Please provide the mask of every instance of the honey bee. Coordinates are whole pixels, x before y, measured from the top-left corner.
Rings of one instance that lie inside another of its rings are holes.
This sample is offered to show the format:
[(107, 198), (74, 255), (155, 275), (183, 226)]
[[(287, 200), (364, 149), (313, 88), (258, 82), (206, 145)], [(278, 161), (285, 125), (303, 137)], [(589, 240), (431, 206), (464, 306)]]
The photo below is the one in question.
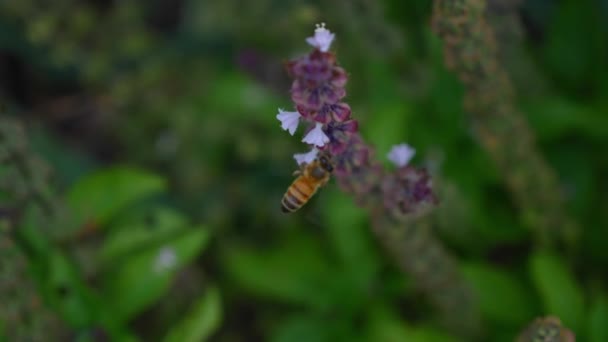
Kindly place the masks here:
[(293, 173), (298, 176), (288, 188), (282, 199), (281, 204), (282, 212), (287, 213), (295, 212), (307, 203), (312, 196), (323, 186), (327, 183), (334, 168), (331, 162), (331, 157), (327, 154), (322, 154), (310, 163), (302, 165), (300, 170)]

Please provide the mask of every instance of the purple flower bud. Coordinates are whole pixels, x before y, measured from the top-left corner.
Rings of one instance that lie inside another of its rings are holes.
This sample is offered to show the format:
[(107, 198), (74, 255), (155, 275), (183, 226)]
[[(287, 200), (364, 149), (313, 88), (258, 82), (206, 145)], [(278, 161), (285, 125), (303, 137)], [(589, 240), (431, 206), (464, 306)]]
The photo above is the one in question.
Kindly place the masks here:
[(334, 70), (337, 69), (335, 56), (330, 53), (322, 53), (316, 50), (310, 54), (293, 61), (287, 63), (286, 67), (290, 75), (296, 79), (302, 80), (302, 86), (309, 88), (314, 88), (332, 80), (335, 77), (339, 77), (339, 70)]
[[(333, 105), (329, 106), (331, 109), (333, 119), (338, 122), (342, 122), (346, 120), (350, 117), (351, 113), (351, 109), (349, 105), (345, 103), (340, 103)], [(356, 130), (356, 126), (353, 132), (357, 131)]]
[[(370, 159), (371, 149), (366, 145), (358, 134), (354, 134), (350, 136), (346, 136), (342, 131), (334, 131), (328, 135), (330, 135), (330, 144), (329, 142), (330, 153), (335, 156), (336, 170), (336, 174), (340, 174), (347, 175), (354, 170), (362, 167), (368, 163)], [(332, 148), (337, 149), (338, 144), (341, 151), (340, 153), (333, 153)], [(336, 137), (344, 137), (338, 142), (331, 141), (331, 139)]]
[(337, 88), (342, 88), (345, 86), (348, 79), (346, 72), (343, 68), (335, 66), (332, 70), (331, 85)]
[(436, 203), (437, 201), (432, 191), (431, 181), (430, 177), (425, 169), (416, 169), (410, 166), (406, 166), (398, 169), (392, 174), (386, 175), (383, 181), (382, 188), (384, 195), (384, 202), (386, 207), (398, 210), (401, 214), (405, 214), (417, 211), (421, 205), (425, 204)]
[[(318, 122), (327, 123), (326, 113), (310, 113), (313, 111), (317, 112), (323, 109), (324, 106), (335, 105), (346, 96), (346, 90), (344, 89), (347, 79), (345, 71), (336, 65), (335, 55), (329, 53), (325, 53), (315, 50), (307, 56), (301, 58), (297, 60), (287, 63), (287, 68), (289, 72), (294, 78), (291, 89), (291, 95), (292, 99), (296, 104), (304, 117), (313, 117), (318, 114), (318, 117), (313, 119)], [(339, 112), (336, 116), (335, 120), (346, 120), (349, 114)], [(325, 108), (326, 111), (332, 108)]]
[(322, 108), (323, 103), (321, 102), (321, 98), (319, 94), (319, 89), (306, 89), (299, 91), (292, 91), (292, 99), (297, 106), (302, 108), (308, 111), (313, 110), (317, 110)]
[(336, 88), (326, 84), (319, 88), (320, 95), (324, 104), (328, 105), (334, 104), (341, 100), (346, 94), (345, 88)]
[(329, 144), (329, 149), (331, 154), (336, 155), (343, 153), (350, 143), (352, 145), (354, 141), (360, 141), (360, 137), (352, 141), (351, 139), (352, 134), (357, 132), (358, 125), (356, 120), (350, 120), (345, 122), (334, 122), (327, 125), (326, 131), (330, 139)]

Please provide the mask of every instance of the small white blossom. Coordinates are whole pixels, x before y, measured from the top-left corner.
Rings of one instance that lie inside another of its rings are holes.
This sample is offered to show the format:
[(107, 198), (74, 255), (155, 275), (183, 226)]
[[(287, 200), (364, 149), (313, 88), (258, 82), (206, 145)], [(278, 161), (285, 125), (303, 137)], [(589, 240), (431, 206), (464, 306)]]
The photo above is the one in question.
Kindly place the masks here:
[(308, 164), (314, 161), (318, 154), (319, 150), (315, 147), (313, 147), (313, 149), (309, 152), (305, 153), (295, 154), (293, 156), (296, 161), (298, 165), (303, 164)]
[(328, 51), (333, 40), (335, 35), (325, 28), (325, 23), (321, 23), (316, 25), (314, 36), (306, 38), (306, 42), (316, 48), (323, 52), (327, 52)]
[(177, 263), (177, 258), (174, 248), (165, 246), (160, 249), (155, 260), (154, 265), (154, 272), (161, 273), (167, 271), (173, 268)]
[(397, 167), (402, 167), (408, 164), (410, 160), (414, 157), (415, 153), (415, 149), (407, 144), (403, 143), (404, 144), (395, 145), (393, 146), (387, 156), (389, 160), (393, 162)]
[(294, 112), (283, 111), (283, 110), (279, 108), (279, 113), (276, 117), (281, 123), (281, 128), (289, 132), (292, 136), (299, 125), (300, 116), (301, 117), (300, 113), (296, 111)]
[(322, 128), (323, 124), (317, 122), (314, 129), (311, 130), (302, 140), (302, 142), (320, 147), (324, 146), (324, 145), (330, 141), (329, 137), (323, 132)]

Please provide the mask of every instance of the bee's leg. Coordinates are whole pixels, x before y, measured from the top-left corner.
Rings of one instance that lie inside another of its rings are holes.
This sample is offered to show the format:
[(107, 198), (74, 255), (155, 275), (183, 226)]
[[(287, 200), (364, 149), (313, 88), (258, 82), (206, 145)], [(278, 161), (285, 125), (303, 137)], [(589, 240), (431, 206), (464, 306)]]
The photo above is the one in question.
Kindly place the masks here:
[(303, 163), (299, 165), (299, 169), (293, 172), (293, 176), (297, 176), (303, 174), (304, 174), (305, 166), (306, 168), (306, 163)]

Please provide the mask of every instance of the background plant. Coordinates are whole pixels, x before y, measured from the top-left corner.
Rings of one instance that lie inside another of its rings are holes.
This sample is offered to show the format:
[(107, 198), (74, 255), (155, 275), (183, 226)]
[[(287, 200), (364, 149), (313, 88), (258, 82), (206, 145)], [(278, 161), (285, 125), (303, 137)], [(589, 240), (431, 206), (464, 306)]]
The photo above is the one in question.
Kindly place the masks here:
[[(479, 140), (472, 110), (462, 108), (466, 89), (459, 78), (444, 66), (443, 42), (431, 29), (432, 2), (425, 1), (242, 1), (57, 1), (51, 6), (41, 1), (0, 2), (0, 95), (6, 110), (0, 115), (15, 119), (23, 128), (22, 160), (43, 160), (48, 167), (24, 174), (2, 156), (1, 222), (10, 222), (10, 233), (3, 229), (1, 241), (10, 241), (11, 268), (21, 270), (13, 277), (25, 291), (38, 297), (45, 310), (36, 310), (35, 322), (55, 322), (69, 338), (152, 339), (185, 340), (180, 331), (219, 340), (462, 340), (439, 324), (435, 308), (423, 298), (412, 276), (404, 275), (370, 230), (370, 218), (332, 183), (297, 215), (283, 216), (278, 204), (294, 168), (292, 154), (302, 152), (301, 144), (279, 132), (275, 108), (285, 106), (289, 82), (281, 61), (304, 54), (304, 43), (315, 23), (325, 21), (338, 36), (335, 48), (349, 76), (347, 100), (360, 123), (361, 133), (382, 157), (394, 143), (406, 141), (419, 151), (412, 163), (429, 168), (440, 205), (423, 221), (413, 221), (454, 256), (455, 265), (475, 294), (479, 306), (483, 340), (511, 341), (537, 317), (556, 316), (582, 340), (605, 341), (607, 323), (605, 226), (608, 221), (605, 174), (607, 170), (607, 72), (603, 65), (608, 56), (605, 5), (596, 1), (488, 1), (476, 15), (493, 28), (498, 61), (513, 83), (509, 106), (516, 109), (536, 143), (535, 153), (554, 176), (552, 193), (561, 193), (564, 205), (562, 211), (581, 227), (572, 252), (542, 248), (531, 232), (538, 228), (524, 213), (537, 207), (522, 204), (505, 180), (511, 164), (494, 162), (509, 155), (510, 143), (500, 140), (498, 152), (489, 152)], [(33, 183), (29, 177), (40, 179), (39, 188), (57, 213), (49, 221), (34, 199), (24, 195)], [(123, 289), (145, 284), (152, 290), (141, 297), (124, 291), (126, 298), (107, 300)], [(175, 265), (160, 277), (154, 262), (160, 255), (161, 265)], [(19, 296), (18, 308), (29, 308), (28, 296)], [(10, 338), (14, 332), (3, 324), (2, 333)]]

